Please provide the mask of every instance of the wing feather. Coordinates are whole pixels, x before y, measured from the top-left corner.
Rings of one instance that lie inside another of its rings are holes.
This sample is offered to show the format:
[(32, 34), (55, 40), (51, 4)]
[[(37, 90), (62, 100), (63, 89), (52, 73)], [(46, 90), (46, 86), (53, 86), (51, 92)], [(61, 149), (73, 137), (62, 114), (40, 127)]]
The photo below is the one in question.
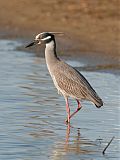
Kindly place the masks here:
[(85, 99), (93, 101), (93, 99), (96, 100), (100, 99), (96, 92), (95, 91), (89, 83), (82, 74), (75, 69), (70, 66), (62, 61), (60, 61), (59, 64), (54, 67), (54, 73), (55, 79), (59, 88), (60, 88), (63, 93), (64, 91), (64, 94), (66, 94), (72, 97), (75, 97), (79, 99)]

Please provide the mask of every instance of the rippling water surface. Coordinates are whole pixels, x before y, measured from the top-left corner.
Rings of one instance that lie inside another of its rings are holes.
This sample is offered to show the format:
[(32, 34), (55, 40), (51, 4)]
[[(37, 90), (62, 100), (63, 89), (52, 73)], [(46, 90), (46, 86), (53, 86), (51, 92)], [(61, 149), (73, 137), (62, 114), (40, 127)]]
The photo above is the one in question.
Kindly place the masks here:
[[(48, 160), (74, 160), (72, 159), (81, 160), (97, 160), (101, 159), (106, 160), (106, 159), (115, 160), (120, 158), (119, 152), (120, 146), (120, 121), (119, 117), (120, 93), (119, 86), (120, 78), (118, 74), (112, 74), (108, 72), (86, 71), (83, 69), (81, 72), (90, 82), (102, 98), (104, 101), (104, 107), (98, 109), (88, 102), (83, 102), (82, 105), (84, 106), (76, 116), (71, 119), (71, 127), (63, 123), (66, 118), (65, 102), (63, 97), (58, 95), (50, 77), (44, 59), (35, 57), (33, 53), (28, 53), (14, 50), (17, 46), (21, 45), (20, 42), (5, 40), (0, 40), (0, 160)], [(78, 61), (73, 61), (69, 60), (68, 63), (78, 68), (82, 66), (84, 69), (84, 64)], [(102, 151), (113, 136), (116, 136), (106, 151), (106, 155), (102, 155)], [(71, 111), (74, 111), (77, 105), (74, 100), (70, 100)]]

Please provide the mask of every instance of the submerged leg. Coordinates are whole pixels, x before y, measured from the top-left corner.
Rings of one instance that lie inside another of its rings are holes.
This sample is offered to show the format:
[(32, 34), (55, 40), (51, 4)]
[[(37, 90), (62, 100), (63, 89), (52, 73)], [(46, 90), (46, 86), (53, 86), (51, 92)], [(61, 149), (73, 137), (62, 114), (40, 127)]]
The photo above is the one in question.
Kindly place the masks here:
[[(67, 124), (66, 137), (66, 145), (70, 144), (69, 143), (70, 133), (70, 123)], [(67, 145), (66, 147), (68, 147)]]
[(66, 106), (67, 116), (67, 121), (65, 122), (70, 123), (70, 110), (68, 100), (68, 98), (65, 98), (66, 102)]
[[(70, 115), (69, 119), (75, 115), (82, 107), (78, 99), (76, 99), (76, 100), (78, 104), (77, 110), (73, 113)], [(66, 118), (66, 122), (69, 122), (67, 120)]]

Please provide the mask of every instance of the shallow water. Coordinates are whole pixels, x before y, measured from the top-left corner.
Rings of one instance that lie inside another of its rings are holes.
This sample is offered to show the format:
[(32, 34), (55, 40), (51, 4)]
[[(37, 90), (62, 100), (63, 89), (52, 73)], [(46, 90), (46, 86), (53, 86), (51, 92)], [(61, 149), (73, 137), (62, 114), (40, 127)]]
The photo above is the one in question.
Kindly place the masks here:
[[(83, 69), (81, 72), (90, 82), (104, 101), (104, 107), (98, 109), (88, 102), (82, 102), (82, 106), (84, 106), (76, 116), (71, 119), (71, 126), (67, 126), (64, 122), (66, 116), (65, 103), (64, 98), (58, 95), (50, 77), (44, 59), (35, 57), (33, 53), (28, 53), (14, 50), (16, 47), (21, 45), (21, 42), (18, 42), (6, 40), (0, 40), (0, 106), (0, 160), (32, 160), (36, 159), (43, 160), (74, 160), (72, 159), (81, 160), (102, 160), (110, 159), (115, 160), (120, 158), (119, 152), (120, 146), (120, 126), (119, 111), (120, 103), (119, 86), (120, 78), (118, 74), (112, 74), (108, 72), (88, 71)], [(67, 62), (75, 67), (86, 67), (81, 62), (68, 60), (70, 61)], [(104, 154), (106, 155), (102, 155), (102, 151), (113, 136), (116, 136)], [(70, 99), (71, 111), (74, 111), (77, 104), (75, 101)]]

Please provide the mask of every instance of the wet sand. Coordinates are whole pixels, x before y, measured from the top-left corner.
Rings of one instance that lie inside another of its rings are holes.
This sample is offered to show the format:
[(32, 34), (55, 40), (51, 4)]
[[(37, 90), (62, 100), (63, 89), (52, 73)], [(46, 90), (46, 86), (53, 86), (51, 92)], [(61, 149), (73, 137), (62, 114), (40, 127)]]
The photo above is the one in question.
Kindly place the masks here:
[(119, 52), (120, 48), (119, 37), (119, 21), (120, 13), (119, 15), (118, 5), (119, 7), (118, 1), (111, 0), (109, 4), (109, 0), (105, 0), (101, 2), (95, 0), (91, 1), (87, 0), (77, 1), (71, 1), (67, 2), (59, 0), (46, 1), (40, 0), (42, 1), (33, 0), (26, 1), (24, 0), (20, 1), (14, 0), (12, 2), (8, 0), (3, 0), (5, 1), (0, 1), (0, 7), (1, 5), (0, 14), (0, 32), (1, 38), (16, 39), (24, 39), (25, 43), (33, 38), (38, 33), (44, 31), (61, 31), (66, 34), (62, 37), (58, 37), (57, 40), (59, 46), (58, 48), (59, 54), (63, 55), (74, 56), (79, 56), (85, 59), (91, 59), (91, 63), (95, 63), (96, 59), (97, 58), (93, 58), (98, 56), (97, 61), (103, 61), (101, 57), (103, 57), (104, 61), (108, 59), (116, 64), (120, 63), (119, 62)]

